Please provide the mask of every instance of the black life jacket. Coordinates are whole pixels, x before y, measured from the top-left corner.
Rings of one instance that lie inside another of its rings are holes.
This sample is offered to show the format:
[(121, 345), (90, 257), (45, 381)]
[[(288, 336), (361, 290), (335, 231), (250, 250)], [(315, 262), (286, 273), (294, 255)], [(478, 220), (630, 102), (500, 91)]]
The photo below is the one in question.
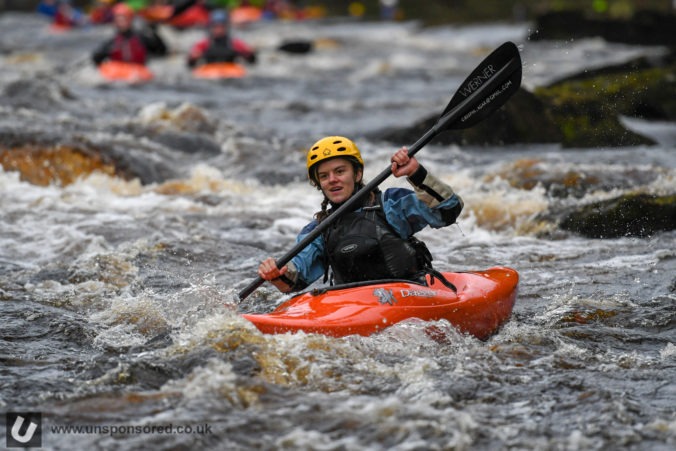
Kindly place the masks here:
[(401, 279), (418, 280), (427, 268), (431, 268), (431, 255), (425, 244), (413, 237), (406, 239), (401, 238), (389, 223), (383, 210), (380, 190), (374, 192), (377, 201), (375, 205), (363, 206), (361, 210), (345, 214), (322, 233), (325, 249), (325, 279), (328, 278), (328, 269), (331, 268), (334, 282), (338, 284), (381, 279)]
[(214, 37), (210, 38), (210, 43), (207, 49), (204, 53), (202, 57), (207, 63), (224, 62), (234, 62), (238, 55), (238, 54), (234, 49), (229, 35), (222, 36)]

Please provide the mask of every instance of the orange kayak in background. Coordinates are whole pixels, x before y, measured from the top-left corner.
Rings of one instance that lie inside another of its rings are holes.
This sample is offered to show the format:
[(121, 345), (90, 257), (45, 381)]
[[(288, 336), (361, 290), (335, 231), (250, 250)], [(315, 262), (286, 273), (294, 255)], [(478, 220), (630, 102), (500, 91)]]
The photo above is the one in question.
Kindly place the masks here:
[(204, 6), (198, 5), (194, 5), (175, 17), (171, 18), (168, 22), (168, 24), (174, 27), (183, 29), (184, 28), (188, 28), (200, 26), (207, 26), (209, 23), (209, 11)]
[(105, 61), (99, 65), (99, 71), (103, 78), (110, 81), (123, 81), (131, 83), (136, 83), (149, 81), (153, 79), (154, 77), (153, 73), (144, 65), (118, 61)]
[(247, 71), (242, 65), (235, 63), (224, 63), (210, 63), (199, 66), (193, 70), (192, 75), (197, 78), (211, 79), (234, 78), (241, 78), (247, 75)]
[(49, 25), (49, 32), (53, 34), (61, 34), (66, 33), (72, 30), (74, 26), (62, 24), (53, 23)]
[(142, 9), (139, 13), (139, 15), (148, 21), (153, 22), (162, 22), (170, 20), (172, 18), (174, 11), (174, 7), (170, 5), (156, 4), (157, 5), (152, 5)]
[(252, 6), (241, 6), (233, 9), (230, 13), (230, 22), (235, 25), (241, 25), (248, 22), (255, 22), (261, 20), (263, 17), (263, 10)]
[(357, 334), (367, 336), (406, 319), (417, 318), (426, 321), (446, 320), (462, 332), (484, 339), (491, 335), (510, 317), (517, 293), (519, 275), (514, 269), (497, 267), (483, 271), (456, 273), (442, 273), (457, 289), (457, 293), (437, 280), (427, 286), (408, 281), (374, 281), (330, 287), (305, 292), (287, 301), (268, 314), (242, 314), (244, 318), (250, 321), (263, 333), (274, 334), (303, 331), (307, 333), (317, 333), (338, 337)]

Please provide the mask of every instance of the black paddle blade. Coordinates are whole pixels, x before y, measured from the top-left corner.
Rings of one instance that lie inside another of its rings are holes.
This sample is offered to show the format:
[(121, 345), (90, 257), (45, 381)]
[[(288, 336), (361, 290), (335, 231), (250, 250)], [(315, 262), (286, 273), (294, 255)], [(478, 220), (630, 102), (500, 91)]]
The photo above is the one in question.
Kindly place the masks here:
[(518, 49), (513, 42), (505, 42), (482, 61), (470, 75), (464, 80), (443, 112), (438, 122), (440, 131), (447, 130), (468, 128), (483, 120), (506, 102), (520, 87), (522, 75), (522, 64)]
[(305, 54), (311, 52), (313, 49), (313, 42), (307, 41), (297, 40), (299, 41), (288, 41), (283, 43), (277, 47), (277, 50), (289, 53), (298, 54)]

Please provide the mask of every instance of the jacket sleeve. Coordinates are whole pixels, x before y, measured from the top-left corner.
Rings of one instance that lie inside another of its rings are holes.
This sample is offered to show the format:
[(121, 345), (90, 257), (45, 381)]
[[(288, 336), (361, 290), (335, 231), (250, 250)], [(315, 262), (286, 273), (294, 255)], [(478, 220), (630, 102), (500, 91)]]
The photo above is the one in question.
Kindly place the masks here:
[(108, 58), (111, 52), (113, 45), (114, 40), (110, 39), (98, 47), (92, 54), (92, 60), (96, 65), (100, 65), (104, 60)]
[(431, 174), (421, 165), (418, 169), (408, 180), (413, 187), (418, 199), (430, 208), (437, 209), (441, 215), (445, 225), (453, 224), (464, 207), (464, 203), (461, 197), (457, 195), (449, 185), (441, 181)]
[(432, 175), (422, 166), (408, 179), (415, 191), (398, 188), (388, 189), (383, 195), (383, 207), (388, 221), (402, 238), (407, 238), (429, 225), (433, 228), (440, 228), (453, 224), (462, 211), (463, 201), (453, 190), (450, 186), (442, 182)]
[[(303, 289), (321, 277), (325, 272), (323, 263), (324, 247), (322, 236), (318, 236), (315, 240), (306, 247), (289, 262), (286, 277), (292, 284), (292, 289), (289, 291), (298, 291)], [(317, 226), (317, 222), (313, 221), (304, 228), (298, 236), (296, 242), (300, 242), (309, 233)]]
[(209, 39), (204, 39), (193, 45), (190, 51), (188, 56), (187, 61), (188, 66), (192, 67), (196, 66), (207, 50), (209, 46)]
[(256, 62), (256, 54), (255, 50), (250, 47), (242, 41), (237, 39), (232, 39), (232, 46), (235, 51), (241, 58), (245, 59), (248, 63), (253, 64)]
[(163, 40), (156, 31), (155, 27), (151, 25), (145, 28), (140, 36), (149, 54), (156, 56), (165, 56), (167, 53), (167, 49), (166, 45)]

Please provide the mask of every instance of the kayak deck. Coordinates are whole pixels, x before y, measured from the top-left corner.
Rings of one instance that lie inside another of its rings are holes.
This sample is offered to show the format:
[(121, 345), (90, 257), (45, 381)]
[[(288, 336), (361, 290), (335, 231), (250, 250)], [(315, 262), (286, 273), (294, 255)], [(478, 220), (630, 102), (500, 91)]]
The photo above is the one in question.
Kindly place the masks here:
[(483, 339), (493, 333), (509, 318), (517, 295), (518, 273), (511, 268), (497, 267), (482, 271), (443, 274), (458, 289), (456, 293), (437, 280), (431, 282), (428, 275), (428, 286), (402, 280), (390, 281), (378, 281), (330, 287), (305, 292), (285, 302), (269, 314), (243, 314), (244, 318), (250, 321), (263, 333), (274, 334), (301, 331), (339, 337), (355, 334), (366, 336), (409, 318), (418, 318), (425, 321), (447, 320), (461, 331)]
[(235, 63), (222, 62), (220, 63), (206, 63), (194, 69), (192, 73), (194, 78), (212, 79), (235, 78), (241, 78), (247, 76), (247, 71), (242, 65)]
[(109, 81), (122, 81), (130, 83), (137, 83), (149, 81), (153, 79), (154, 75), (145, 65), (119, 61), (105, 61), (99, 65), (99, 71), (103, 78)]

